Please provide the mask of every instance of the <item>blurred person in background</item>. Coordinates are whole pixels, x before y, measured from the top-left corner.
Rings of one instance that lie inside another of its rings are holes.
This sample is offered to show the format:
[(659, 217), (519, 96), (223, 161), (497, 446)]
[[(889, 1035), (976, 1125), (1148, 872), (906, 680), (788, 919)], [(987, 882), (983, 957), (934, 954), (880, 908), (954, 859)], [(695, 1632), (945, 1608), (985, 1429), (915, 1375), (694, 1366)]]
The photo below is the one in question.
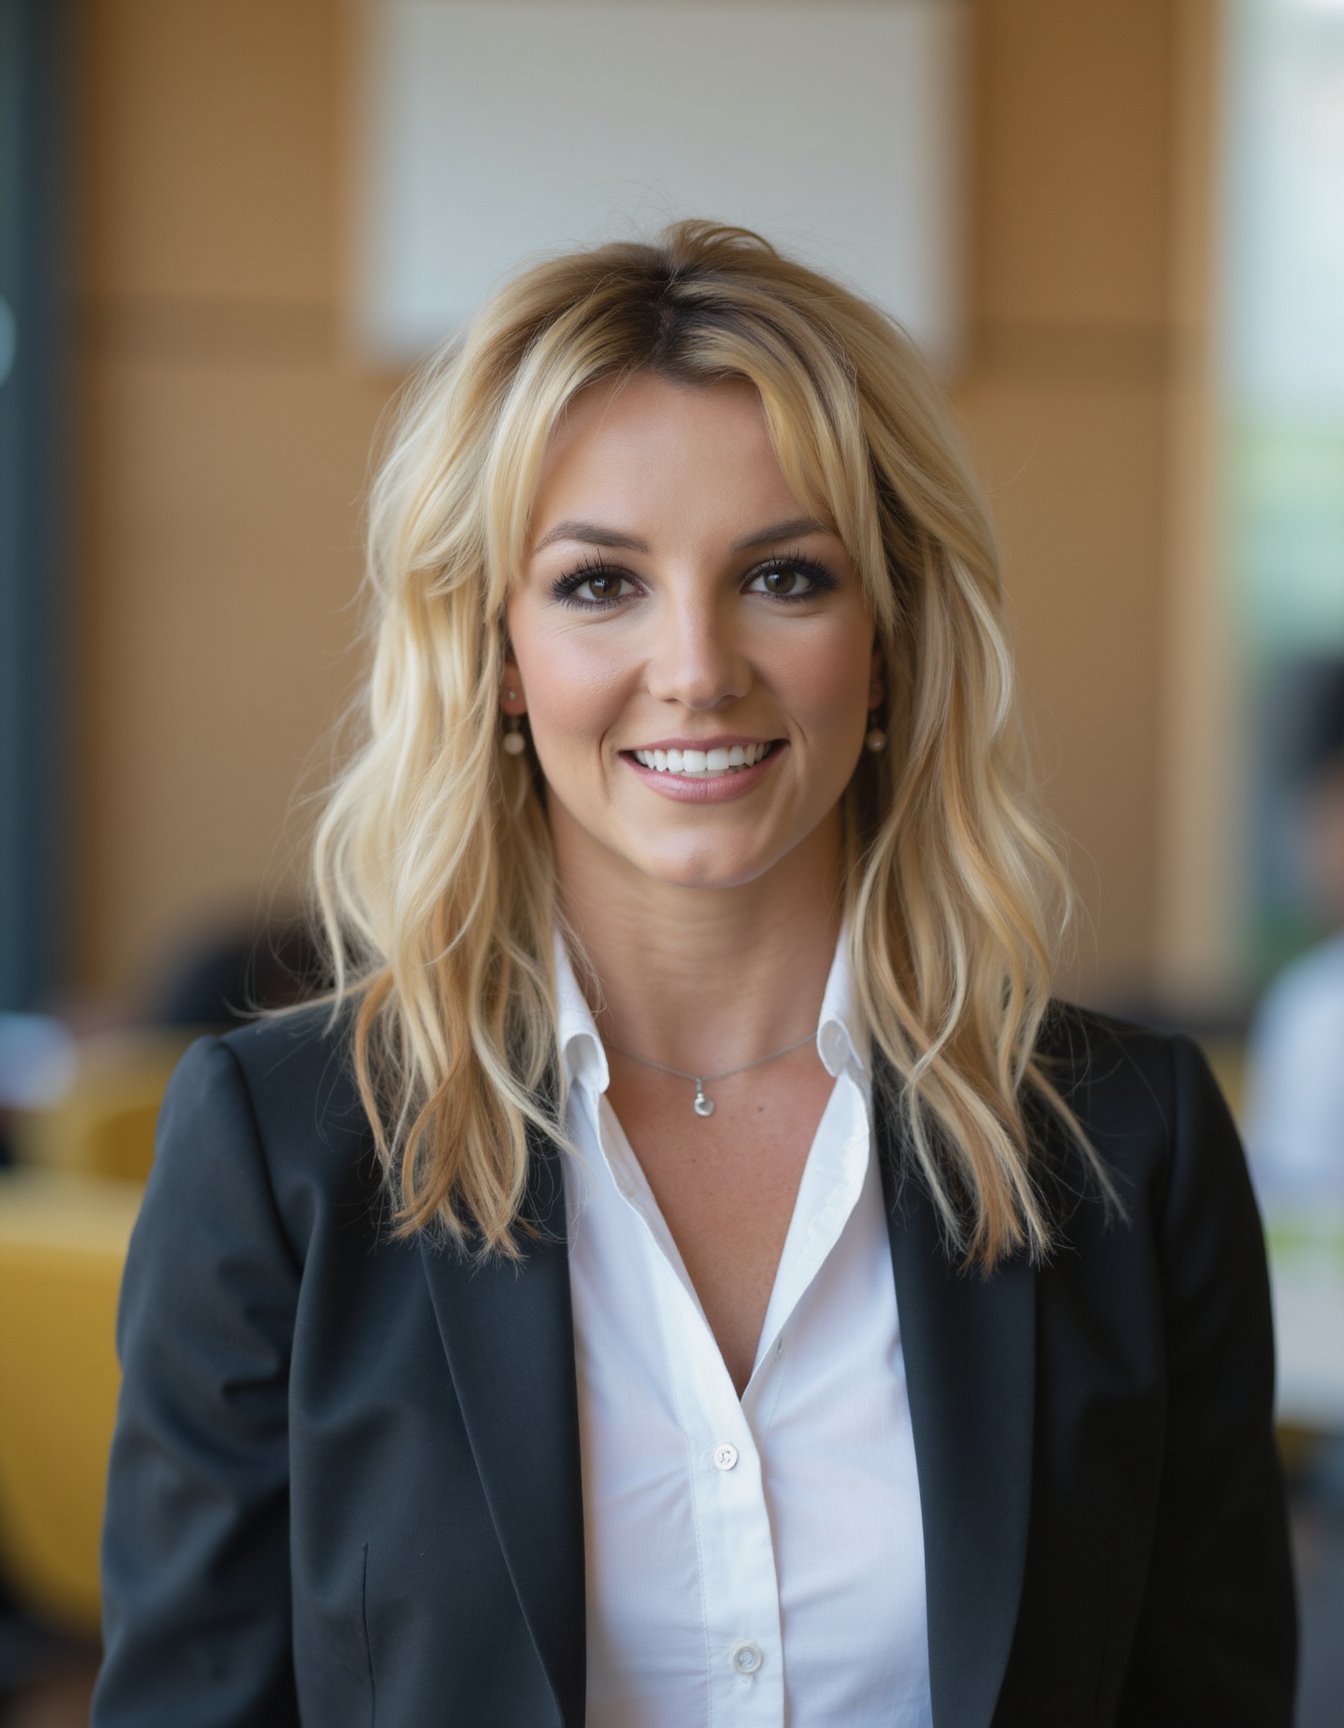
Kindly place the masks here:
[(743, 231), (687, 222), (653, 245), (616, 245), (546, 262), (509, 285), (409, 388), (371, 504), (370, 579), (376, 621), (365, 740), (336, 789), (316, 845), (316, 884), (337, 978), (328, 1001), (194, 1046), (168, 1090), (155, 1166), (129, 1257), (118, 1331), (124, 1374), (103, 1544), (106, 1653), (93, 1722), (112, 1725), (423, 1723), (673, 1728), (710, 1720), (964, 1728), (979, 1724), (1288, 1724), (1294, 1683), (1294, 1607), (1271, 1411), (1272, 1347), (1261, 1231), (1236, 1134), (1197, 1049), (1050, 1000), (1065, 882), (1013, 762), (1011, 677), (991, 528), (919, 358), (879, 312)]
[(1337, 1220), (1344, 1220), (1344, 659), (1299, 667), (1295, 675), (1302, 688), (1291, 764), (1297, 797), (1296, 862), (1306, 904), (1324, 939), (1282, 971), (1267, 992), (1253, 1025), (1249, 1050), (1246, 1140), (1253, 1174), (1267, 1209), (1306, 1212), (1323, 1207)]

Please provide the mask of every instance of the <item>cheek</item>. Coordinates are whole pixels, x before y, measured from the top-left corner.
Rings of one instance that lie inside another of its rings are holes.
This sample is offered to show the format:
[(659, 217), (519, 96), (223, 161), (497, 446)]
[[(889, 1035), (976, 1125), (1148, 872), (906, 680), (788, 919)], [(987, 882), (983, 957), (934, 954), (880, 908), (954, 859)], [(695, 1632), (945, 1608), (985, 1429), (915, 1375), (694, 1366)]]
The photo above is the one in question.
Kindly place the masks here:
[(800, 712), (812, 716), (818, 729), (844, 733), (861, 732), (866, 723), (871, 672), (870, 636), (847, 631), (831, 641), (814, 644), (812, 651), (796, 657), (791, 679)]
[(514, 644), (534, 732), (588, 737), (607, 726), (620, 710), (628, 680), (609, 655), (599, 653), (581, 640), (561, 637)]

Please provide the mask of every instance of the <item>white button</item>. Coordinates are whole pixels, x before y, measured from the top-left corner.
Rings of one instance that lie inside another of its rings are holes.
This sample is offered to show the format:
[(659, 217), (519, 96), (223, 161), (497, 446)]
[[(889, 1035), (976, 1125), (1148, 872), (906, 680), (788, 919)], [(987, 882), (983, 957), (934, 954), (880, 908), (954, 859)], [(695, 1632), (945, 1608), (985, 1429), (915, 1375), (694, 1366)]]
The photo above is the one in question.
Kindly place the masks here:
[(762, 1666), (763, 1655), (758, 1645), (750, 1641), (741, 1641), (734, 1645), (730, 1653), (730, 1664), (736, 1673), (744, 1675), (754, 1675)]
[(716, 1448), (714, 1454), (714, 1461), (718, 1469), (722, 1471), (731, 1471), (736, 1465), (739, 1455), (737, 1450), (731, 1443), (723, 1443)]

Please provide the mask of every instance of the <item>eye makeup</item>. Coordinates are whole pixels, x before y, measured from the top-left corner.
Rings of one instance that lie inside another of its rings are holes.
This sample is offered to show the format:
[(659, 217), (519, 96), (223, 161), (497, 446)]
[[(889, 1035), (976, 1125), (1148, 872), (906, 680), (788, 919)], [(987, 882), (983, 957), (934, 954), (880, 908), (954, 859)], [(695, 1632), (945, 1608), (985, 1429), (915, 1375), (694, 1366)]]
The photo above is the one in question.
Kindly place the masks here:
[[(760, 592), (781, 603), (798, 603), (835, 590), (839, 587), (838, 579), (827, 567), (814, 559), (797, 552), (771, 558), (754, 567), (745, 580), (749, 591)], [(757, 582), (765, 583), (775, 576), (783, 577), (792, 575), (804, 578), (807, 585), (802, 592), (784, 591), (767, 587), (751, 588)]]
[[(829, 569), (814, 559), (797, 552), (772, 557), (755, 565), (743, 578), (743, 591), (763, 594), (777, 605), (797, 605), (839, 588), (839, 581)], [(550, 587), (552, 599), (582, 611), (605, 611), (623, 603), (629, 596), (620, 591), (623, 584), (639, 587), (638, 579), (625, 569), (595, 555), (585, 559), (555, 580)], [(752, 585), (767, 582), (773, 577), (791, 577), (802, 577), (806, 585), (800, 593)], [(586, 597), (579, 591), (590, 586), (598, 591)], [(612, 591), (601, 594), (603, 586)]]
[[(619, 592), (621, 584), (632, 584), (636, 581), (628, 572), (600, 557), (588, 557), (551, 583), (550, 593), (557, 602), (588, 611), (605, 610), (620, 603), (625, 596)], [(608, 585), (616, 591), (590, 597), (580, 595), (579, 590), (591, 584), (597, 587)]]

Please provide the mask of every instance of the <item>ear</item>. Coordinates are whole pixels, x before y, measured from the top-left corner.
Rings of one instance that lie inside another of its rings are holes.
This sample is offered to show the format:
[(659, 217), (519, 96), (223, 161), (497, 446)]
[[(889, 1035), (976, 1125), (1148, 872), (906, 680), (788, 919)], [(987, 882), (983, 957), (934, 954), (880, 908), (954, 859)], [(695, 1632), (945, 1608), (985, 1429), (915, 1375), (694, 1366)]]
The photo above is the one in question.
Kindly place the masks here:
[(870, 670), (869, 705), (871, 710), (881, 704), (885, 697), (885, 679), (881, 647), (875, 645), (872, 652)]
[(518, 718), (524, 715), (527, 710), (526, 697), (518, 667), (512, 660), (506, 658), (502, 670), (500, 700), (501, 711), (511, 718)]

